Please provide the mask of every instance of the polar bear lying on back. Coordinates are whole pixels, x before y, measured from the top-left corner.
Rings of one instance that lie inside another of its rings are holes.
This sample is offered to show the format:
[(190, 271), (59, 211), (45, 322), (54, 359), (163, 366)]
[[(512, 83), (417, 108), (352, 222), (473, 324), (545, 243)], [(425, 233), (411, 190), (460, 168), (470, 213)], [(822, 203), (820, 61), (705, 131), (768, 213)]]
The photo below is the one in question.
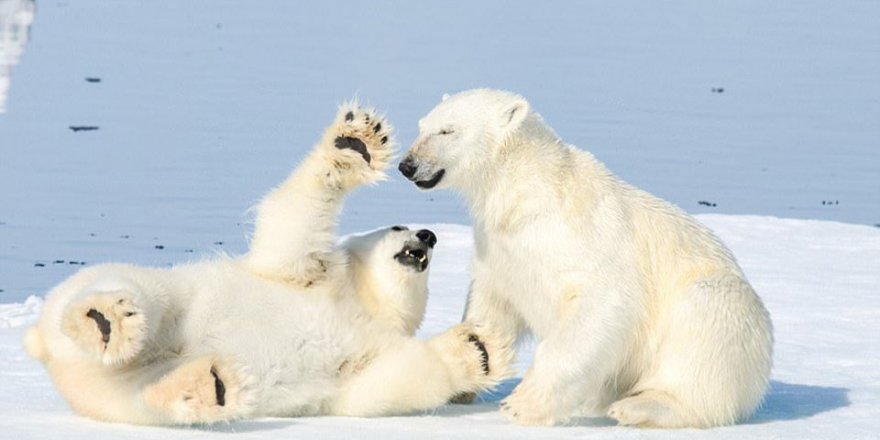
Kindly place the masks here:
[(619, 180), (591, 154), (564, 144), (522, 97), (506, 92), (482, 89), (463, 92), (444, 100), (419, 122), (419, 136), (398, 169), (422, 189), (449, 187), (460, 191), (471, 205), (475, 235), (473, 279), (465, 320), (485, 325), (512, 337), (531, 330), (539, 340), (534, 360), (519, 386), (502, 404), (504, 414), (522, 424), (554, 424), (586, 411), (605, 413), (622, 424), (657, 427), (704, 427), (734, 423), (749, 416), (762, 400), (771, 370), (772, 334), (770, 317), (727, 248), (708, 230), (678, 208)]
[(44, 363), (59, 390), (77, 412), (101, 420), (146, 424), (208, 423), (245, 417), (331, 414), (365, 416), (408, 412), (439, 406), (457, 393), (488, 388), (506, 375), (512, 341), (504, 342), (466, 323), (425, 342), (411, 337), (423, 318), (427, 293), (427, 270), (436, 238), (431, 231), (393, 227), (350, 238), (337, 247), (333, 230), (344, 194), (359, 185), (381, 179), (391, 155), (390, 125), (372, 112), (347, 104), (310, 155), (280, 187), (270, 193), (258, 207), (255, 232), (249, 253), (239, 260), (226, 259), (162, 269), (113, 264), (84, 269), (55, 288), (49, 295), (39, 323), (26, 334), (26, 350)]

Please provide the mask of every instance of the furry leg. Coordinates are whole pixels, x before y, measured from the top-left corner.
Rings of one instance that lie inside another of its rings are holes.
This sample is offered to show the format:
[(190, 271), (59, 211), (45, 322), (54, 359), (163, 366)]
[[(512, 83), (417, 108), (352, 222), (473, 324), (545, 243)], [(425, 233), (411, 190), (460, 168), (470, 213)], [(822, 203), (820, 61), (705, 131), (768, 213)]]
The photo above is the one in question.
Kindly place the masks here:
[(618, 347), (623, 346), (633, 328), (634, 316), (620, 312), (637, 310), (637, 306), (626, 303), (631, 296), (624, 294), (606, 296), (610, 298), (619, 298), (618, 302), (605, 300), (601, 302), (590, 300), (595, 297), (578, 289), (572, 289), (572, 294), (563, 296), (572, 298), (565, 308), (569, 312), (562, 316), (557, 328), (537, 345), (533, 363), (516, 389), (501, 404), (501, 413), (518, 424), (547, 426), (565, 422), (578, 412), (584, 402), (601, 394), (601, 388), (606, 378), (613, 374), (623, 357)]
[(257, 274), (307, 287), (328, 278), (328, 273), (344, 262), (342, 254), (334, 251), (336, 221), (345, 195), (356, 186), (381, 180), (391, 158), (393, 142), (390, 138), (392, 129), (389, 123), (369, 109), (361, 109), (353, 102), (340, 107), (335, 120), (309, 155), (280, 186), (268, 194), (258, 206), (255, 229), (249, 252), (244, 259), (246, 266)]
[(365, 369), (358, 373), (343, 386), (341, 395), (334, 405), (334, 414), (353, 416), (376, 416), (405, 413), (433, 408), (444, 404), (457, 393), (477, 391), (491, 387), (511, 374), (509, 366), (512, 356), (512, 342), (486, 331), (467, 324), (460, 324), (426, 342), (411, 338), (402, 340), (398, 347), (373, 359)]
[[(475, 278), (471, 285), (463, 318), (465, 322), (475, 323), (491, 329), (509, 339), (516, 341), (524, 332), (525, 326), (522, 319), (512, 306), (504, 299), (494, 294), (488, 286), (483, 286), (479, 280), (490, 279), (486, 276), (475, 277), (479, 274), (480, 266), (479, 262), (475, 262), (474, 266)], [(451, 399), (451, 403), (462, 404), (472, 403), (476, 397), (476, 393), (472, 392), (457, 394)]]

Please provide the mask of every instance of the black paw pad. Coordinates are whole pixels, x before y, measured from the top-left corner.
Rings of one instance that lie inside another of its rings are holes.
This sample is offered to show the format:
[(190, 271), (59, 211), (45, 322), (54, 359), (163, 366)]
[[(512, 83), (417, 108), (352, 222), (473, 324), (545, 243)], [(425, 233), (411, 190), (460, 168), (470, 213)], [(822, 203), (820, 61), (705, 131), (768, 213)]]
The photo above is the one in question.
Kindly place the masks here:
[(348, 136), (342, 137), (337, 137), (334, 142), (337, 149), (350, 149), (359, 152), (367, 163), (370, 163), (371, 157), (364, 142), (357, 138)]
[(381, 123), (377, 123), (373, 128), (374, 133), (378, 133), (381, 129), (382, 128), (382, 124)]
[(214, 378), (214, 382), (217, 405), (221, 406), (225, 406), (225, 386), (223, 382), (219, 377), (218, 373), (213, 366), (210, 371), (211, 374)]
[(345, 117), (345, 121), (348, 122), (352, 121), (354, 117), (354, 115), (352, 111), (350, 111), (346, 113)]
[(468, 341), (474, 344), (481, 353), (481, 366), (484, 374), (488, 375), (490, 372), (489, 363), (488, 365), (489, 357), (488, 352), (483, 342), (475, 335), (471, 334), (468, 338)]
[(106, 319), (106, 317), (95, 309), (90, 309), (85, 316), (92, 319), (97, 323), (98, 328), (102, 335), (102, 339), (105, 344), (109, 342), (111, 330), (111, 325), (110, 321)]

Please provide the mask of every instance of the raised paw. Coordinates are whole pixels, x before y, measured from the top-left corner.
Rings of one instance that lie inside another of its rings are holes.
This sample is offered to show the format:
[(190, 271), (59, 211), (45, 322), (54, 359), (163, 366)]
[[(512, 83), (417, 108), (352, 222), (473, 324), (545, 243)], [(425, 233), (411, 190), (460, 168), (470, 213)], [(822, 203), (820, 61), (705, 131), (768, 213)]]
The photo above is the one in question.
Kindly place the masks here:
[(176, 368), (156, 382), (144, 388), (144, 400), (149, 406), (162, 413), (172, 422), (181, 424), (208, 423), (230, 420), (246, 416), (251, 410), (251, 401), (247, 390), (248, 386), (247, 374), (230, 359), (212, 356), (207, 356), (189, 362)]
[(114, 365), (123, 364), (135, 358), (141, 351), (146, 341), (148, 333), (146, 316), (142, 309), (136, 304), (131, 293), (123, 291), (116, 291), (91, 294), (69, 306), (62, 317), (62, 329), (66, 335), (72, 339), (85, 351), (94, 355), (105, 365)]
[(457, 393), (465, 393), (474, 392), (493, 387), (500, 381), (511, 376), (512, 372), (510, 366), (513, 356), (513, 341), (487, 329), (467, 323), (462, 323), (433, 338), (430, 343), (450, 367), (457, 384)]
[(384, 172), (391, 160), (393, 143), (391, 126), (384, 118), (376, 114), (375, 109), (361, 108), (355, 103), (348, 103), (341, 106), (336, 119), (328, 130), (322, 143), (326, 147), (325, 152), (332, 168), (326, 175), (327, 178), (340, 183), (346, 188), (357, 184), (374, 182), (384, 178)]

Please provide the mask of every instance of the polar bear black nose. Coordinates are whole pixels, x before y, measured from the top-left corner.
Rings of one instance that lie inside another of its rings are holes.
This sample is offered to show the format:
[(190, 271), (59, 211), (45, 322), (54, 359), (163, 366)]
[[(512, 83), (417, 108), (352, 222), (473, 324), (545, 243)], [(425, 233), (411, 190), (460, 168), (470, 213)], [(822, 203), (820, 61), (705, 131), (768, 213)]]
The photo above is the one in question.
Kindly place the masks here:
[(398, 168), (401, 173), (408, 179), (412, 180), (416, 172), (417, 168), (413, 161), (409, 156), (402, 161), (400, 163)]
[(416, 236), (421, 242), (426, 243), (429, 247), (433, 248), (437, 241), (436, 235), (432, 231), (425, 229), (417, 231)]

